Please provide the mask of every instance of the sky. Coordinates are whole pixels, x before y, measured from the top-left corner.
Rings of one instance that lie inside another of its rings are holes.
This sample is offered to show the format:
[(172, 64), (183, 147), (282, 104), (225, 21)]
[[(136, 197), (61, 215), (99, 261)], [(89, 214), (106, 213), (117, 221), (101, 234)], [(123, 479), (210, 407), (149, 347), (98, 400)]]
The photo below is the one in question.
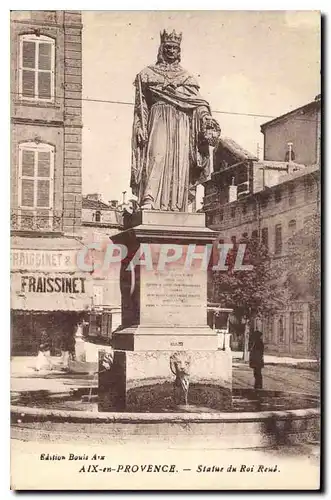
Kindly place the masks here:
[[(259, 126), (266, 121), (310, 102), (320, 93), (320, 24), (319, 13), (311, 11), (129, 11), (83, 11), (83, 194), (98, 192), (106, 202), (113, 199), (122, 200), (122, 191), (127, 191), (127, 199), (132, 194), (129, 186), (131, 158), (131, 139), (133, 106), (106, 102), (96, 102), (92, 100), (134, 102), (133, 82), (137, 73), (146, 66), (155, 62), (159, 44), (159, 32), (164, 29), (183, 32), (181, 65), (198, 79), (202, 96), (209, 101), (212, 110), (223, 112), (213, 114), (220, 124), (223, 135), (230, 137), (256, 155), (258, 143), (262, 159), (263, 139)], [(267, 115), (255, 117), (245, 115)]]

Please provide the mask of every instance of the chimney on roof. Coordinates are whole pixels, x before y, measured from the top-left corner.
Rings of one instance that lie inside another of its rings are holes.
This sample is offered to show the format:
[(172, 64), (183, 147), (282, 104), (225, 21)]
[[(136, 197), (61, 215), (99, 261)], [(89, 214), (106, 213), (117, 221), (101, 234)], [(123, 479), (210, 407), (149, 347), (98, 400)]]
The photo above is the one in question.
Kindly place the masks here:
[(292, 142), (288, 142), (287, 144), (288, 148), (288, 162), (290, 163), (292, 162), (294, 158), (293, 157), (293, 144)]
[(260, 146), (258, 142), (257, 145), (257, 156), (256, 154), (258, 161), (260, 158)]
[(112, 209), (113, 208), (117, 208), (118, 206), (118, 200), (111, 200), (108, 202)]

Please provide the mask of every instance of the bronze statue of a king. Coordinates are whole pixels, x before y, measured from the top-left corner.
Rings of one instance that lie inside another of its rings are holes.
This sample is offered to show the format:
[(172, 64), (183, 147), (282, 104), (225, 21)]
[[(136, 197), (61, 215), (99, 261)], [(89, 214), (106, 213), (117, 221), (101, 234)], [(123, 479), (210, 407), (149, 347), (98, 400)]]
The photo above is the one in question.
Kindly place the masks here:
[(220, 131), (218, 123), (212, 118), (209, 103), (199, 95), (199, 85), (193, 76), (180, 66), (180, 62), (182, 34), (178, 34), (174, 31), (169, 33), (163, 30), (156, 64), (148, 66), (137, 75), (135, 82), (136, 93), (133, 125), (131, 187), (134, 195), (138, 196), (138, 202), (141, 209), (146, 209), (187, 212), (189, 203), (193, 201), (197, 185), (208, 178), (210, 169), (209, 147), (217, 144)]

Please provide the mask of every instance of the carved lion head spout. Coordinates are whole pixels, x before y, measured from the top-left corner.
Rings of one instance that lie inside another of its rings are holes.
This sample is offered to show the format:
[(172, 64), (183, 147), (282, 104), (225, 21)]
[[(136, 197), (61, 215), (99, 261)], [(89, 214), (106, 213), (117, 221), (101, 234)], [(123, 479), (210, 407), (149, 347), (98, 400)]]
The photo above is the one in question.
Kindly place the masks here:
[(171, 355), (170, 360), (170, 367), (172, 372), (175, 376), (184, 375), (189, 376), (190, 374), (191, 357), (190, 356), (187, 352), (183, 351), (179, 351)]
[(174, 398), (176, 403), (178, 399), (178, 389), (184, 396), (185, 404), (188, 405), (188, 398), (189, 382), (191, 363), (191, 357), (187, 352), (183, 351), (179, 351), (171, 355), (170, 360), (170, 368), (172, 372), (175, 376), (174, 387)]
[(113, 365), (114, 357), (114, 353), (112, 352), (100, 351), (99, 358), (99, 372), (111, 370), (111, 369)]

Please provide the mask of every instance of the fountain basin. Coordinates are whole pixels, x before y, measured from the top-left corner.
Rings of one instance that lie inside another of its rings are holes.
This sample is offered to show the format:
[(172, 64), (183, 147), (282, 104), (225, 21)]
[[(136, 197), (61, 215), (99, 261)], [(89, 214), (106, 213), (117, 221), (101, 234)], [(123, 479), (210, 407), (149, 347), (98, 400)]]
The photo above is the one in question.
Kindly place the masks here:
[(171, 447), (182, 446), (206, 446), (219, 449), (270, 447), (318, 441), (320, 416), (317, 397), (292, 393), (277, 393), (273, 391), (259, 391), (258, 400), (252, 399), (254, 391), (246, 390), (252, 401), (267, 402), (268, 398), (278, 401), (295, 403), (295, 409), (278, 409), (269, 402), (269, 409), (261, 410), (257, 405), (253, 411), (242, 411), (242, 406), (236, 402), (243, 395), (243, 391), (233, 390), (233, 410), (222, 411), (190, 405), (186, 408), (181, 405), (171, 411), (157, 412), (98, 412), (95, 401), (82, 403), (76, 394), (76, 401), (80, 402), (79, 410), (71, 408), (58, 408), (59, 403), (53, 393), (48, 403), (42, 407), (32, 407), (27, 397), (25, 405), (19, 404), (20, 398), (15, 398), (11, 408), (13, 437), (33, 433), (37, 439), (44, 437), (51, 440), (62, 440), (79, 433), (84, 441), (90, 439), (94, 442), (123, 442), (140, 441), (143, 434), (145, 441), (151, 444), (165, 442)]

